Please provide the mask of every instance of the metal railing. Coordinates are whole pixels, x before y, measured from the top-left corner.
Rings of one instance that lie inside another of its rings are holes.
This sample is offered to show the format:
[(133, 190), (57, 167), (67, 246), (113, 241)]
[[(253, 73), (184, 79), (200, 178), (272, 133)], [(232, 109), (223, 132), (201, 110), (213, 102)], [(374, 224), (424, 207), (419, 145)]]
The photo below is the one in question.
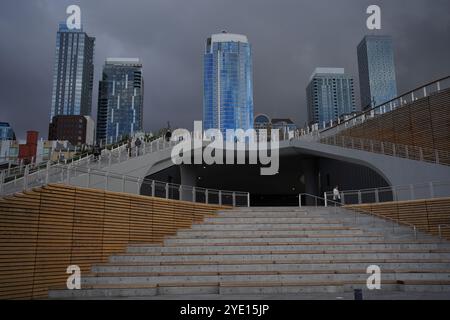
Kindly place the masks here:
[(250, 206), (250, 194), (246, 192), (224, 190), (210, 189), (200, 187), (196, 187), (145, 179), (133, 176), (117, 174), (93, 168), (89, 168), (72, 165), (58, 165), (54, 166), (48, 166), (47, 170), (42, 170), (30, 175), (24, 177), (21, 187), (21, 191), (30, 190), (35, 187), (38, 187), (52, 183), (61, 183), (74, 186), (99, 189), (109, 191), (146, 195), (161, 198), (203, 203), (209, 204), (226, 205), (235, 207), (246, 206)]
[(393, 99), (358, 114), (343, 121), (332, 121), (328, 123), (321, 124), (315, 129), (320, 130), (321, 136), (331, 136), (337, 134), (341, 131), (350, 128), (374, 118), (402, 107), (419, 99), (427, 97), (436, 93), (450, 88), (450, 75), (426, 84), (403, 94)]
[(299, 207), (302, 207), (302, 197), (306, 198), (304, 199), (310, 198), (314, 199), (313, 202), (315, 207), (329, 207), (330, 202), (334, 208), (335, 213), (337, 213), (338, 208), (344, 209), (343, 213), (348, 212), (352, 212), (353, 214), (354, 222), (357, 224), (358, 218), (365, 217), (369, 217), (370, 221), (370, 226), (375, 227), (379, 223), (385, 221), (392, 223), (392, 230), (394, 234), (400, 226), (405, 226), (413, 230), (414, 239), (418, 239), (418, 230), (416, 226), (410, 223), (403, 221), (398, 221), (391, 218), (380, 215), (363, 209), (351, 207), (347, 207), (338, 202), (334, 201), (321, 197), (313, 195), (306, 193), (300, 193), (299, 196)]
[[(362, 204), (377, 203), (395, 201), (402, 201), (419, 200), (450, 197), (450, 182), (424, 182), (424, 183), (384, 187), (354, 190), (339, 191), (340, 197), (340, 202), (342, 205), (355, 204)], [(324, 192), (324, 197), (326, 201), (334, 200), (334, 196), (333, 191)]]
[[(52, 167), (59, 168), (62, 166), (74, 166), (99, 169), (104, 169), (116, 164), (126, 161), (133, 157), (141, 156), (153, 152), (163, 150), (169, 148), (175, 144), (175, 142), (171, 143), (161, 137), (148, 143), (143, 142), (140, 148), (137, 147), (127, 148), (127, 142), (110, 149), (106, 148), (102, 150), (100, 155), (96, 157), (92, 154), (88, 153), (62, 161), (48, 161), (43, 163), (26, 165), (22, 166), (15, 171), (8, 171), (8, 169), (0, 171), (0, 196), (4, 196), (25, 190), (30, 180), (36, 183), (40, 181), (41, 185), (45, 184), (45, 178), (43, 181), (41, 177), (46, 176)], [(35, 187), (40, 185), (33, 185)]]
[(389, 156), (398, 157), (412, 160), (421, 161), (443, 165), (447, 165), (450, 166), (450, 152), (436, 149), (405, 145), (362, 138), (358, 138), (342, 136), (329, 136), (331, 137), (320, 138), (319, 142), (325, 144), (347, 148), (381, 154)]

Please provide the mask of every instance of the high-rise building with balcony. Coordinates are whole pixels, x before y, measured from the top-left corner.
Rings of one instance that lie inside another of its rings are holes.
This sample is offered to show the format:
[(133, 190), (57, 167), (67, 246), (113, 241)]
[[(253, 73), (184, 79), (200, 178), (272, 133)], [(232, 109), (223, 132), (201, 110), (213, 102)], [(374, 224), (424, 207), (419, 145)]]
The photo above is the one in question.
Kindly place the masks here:
[(385, 36), (372, 35), (365, 36), (358, 46), (357, 50), (361, 100), (362, 109), (368, 109), (384, 103), (397, 97), (396, 73), (395, 68), (393, 44), (391, 36)]
[(143, 94), (144, 90), (143, 71), (142, 65), (139, 59), (135, 58), (107, 58), (104, 66), (102, 78), (99, 84), (98, 108), (97, 119), (97, 141), (104, 143), (112, 143), (120, 140), (135, 133), (143, 130)]
[(57, 33), (56, 46), (56, 57), (54, 67), (52, 105), (50, 116), (50, 122), (55, 116), (62, 115), (91, 115), (94, 64), (93, 63), (95, 38), (89, 36), (84, 32), (82, 28), (69, 30), (66, 24), (62, 22)]
[(246, 130), (253, 127), (253, 89), (252, 66), (252, 50), (250, 45), (246, 36), (223, 32), (219, 34), (214, 34), (207, 39), (205, 48), (204, 59), (204, 85), (203, 108), (203, 119), (204, 131), (211, 128), (220, 129), (225, 137), (226, 129), (241, 129)]
[(310, 78), (310, 82), (306, 89), (308, 109), (308, 119), (309, 123), (320, 123), (332, 121), (343, 115), (353, 113), (356, 109), (354, 90), (354, 81), (352, 77), (346, 74), (344, 68), (316, 68)]

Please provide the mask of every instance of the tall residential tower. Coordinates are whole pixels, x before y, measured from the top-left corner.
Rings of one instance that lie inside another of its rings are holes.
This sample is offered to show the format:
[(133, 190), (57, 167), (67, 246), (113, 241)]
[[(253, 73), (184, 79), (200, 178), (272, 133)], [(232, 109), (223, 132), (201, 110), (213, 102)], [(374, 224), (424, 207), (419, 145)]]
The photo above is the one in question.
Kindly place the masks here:
[(354, 91), (354, 81), (352, 77), (345, 74), (344, 68), (316, 68), (310, 78), (310, 82), (307, 88), (308, 118), (309, 123), (318, 123), (320, 124), (334, 120), (343, 115), (350, 114), (356, 111)]
[(97, 141), (104, 143), (112, 143), (120, 140), (126, 136), (130, 136), (137, 132), (142, 131), (143, 127), (143, 94), (144, 86), (142, 65), (138, 58), (107, 58), (104, 66), (102, 78), (99, 84), (98, 108), (97, 119)]
[(368, 109), (384, 103), (397, 97), (397, 93), (396, 76), (394, 60), (394, 53), (392, 39), (390, 36), (381, 36), (372, 35), (365, 36), (358, 46), (357, 50), (361, 100), (362, 109)]
[(253, 89), (252, 66), (252, 49), (245, 35), (222, 33), (213, 35), (207, 39), (204, 56), (204, 86), (203, 109), (203, 119), (204, 131), (211, 128), (220, 129), (225, 137), (226, 129), (242, 129), (246, 130), (253, 127)]
[(56, 58), (54, 67), (52, 105), (50, 116), (50, 122), (56, 115), (91, 115), (94, 64), (93, 63), (95, 38), (88, 36), (82, 29), (77, 29), (69, 30), (64, 23), (59, 26), (57, 34), (56, 47)]

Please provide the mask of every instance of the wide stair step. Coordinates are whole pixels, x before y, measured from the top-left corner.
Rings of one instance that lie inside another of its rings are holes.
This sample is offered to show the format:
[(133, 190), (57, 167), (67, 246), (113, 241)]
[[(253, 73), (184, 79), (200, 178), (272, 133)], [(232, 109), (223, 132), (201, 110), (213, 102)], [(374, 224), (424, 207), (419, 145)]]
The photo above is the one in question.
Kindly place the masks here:
[(376, 265), (381, 268), (382, 291), (441, 292), (450, 296), (450, 243), (431, 236), (420, 235), (418, 239), (407, 226), (395, 226), (390, 222), (364, 215), (357, 216), (343, 209), (325, 208), (245, 208), (219, 211), (217, 215), (206, 218), (204, 222), (194, 224), (192, 228), (179, 230), (174, 236), (168, 237), (161, 244), (130, 244), (124, 253), (110, 256), (109, 262), (92, 266), (91, 273), (82, 275), (82, 290), (55, 289), (50, 291), (50, 298), (69, 299), (80, 299), (143, 298), (158, 295), (175, 295), (187, 298), (191, 295), (272, 295), (346, 292), (357, 288), (366, 290), (367, 266)]

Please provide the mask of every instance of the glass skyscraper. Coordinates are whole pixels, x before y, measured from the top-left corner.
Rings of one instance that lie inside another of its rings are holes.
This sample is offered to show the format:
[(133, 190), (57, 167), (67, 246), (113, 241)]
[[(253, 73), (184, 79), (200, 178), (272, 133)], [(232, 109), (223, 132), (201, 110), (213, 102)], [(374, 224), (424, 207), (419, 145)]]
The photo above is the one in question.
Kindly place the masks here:
[(241, 129), (245, 130), (253, 128), (253, 89), (252, 66), (252, 49), (245, 35), (222, 33), (213, 35), (207, 39), (204, 56), (204, 86), (203, 109), (203, 119), (204, 131), (211, 128), (220, 129), (225, 137), (226, 129)]
[(85, 115), (89, 116), (91, 114), (92, 100), (93, 77), (94, 67), (93, 62), (95, 38), (89, 36), (81, 29), (68, 30), (66, 23), (61, 23), (57, 32), (56, 49), (56, 56), (54, 68), (52, 102), (52, 106), (50, 116), (50, 122), (57, 115)]
[(144, 84), (142, 70), (142, 65), (138, 58), (107, 58), (104, 66), (102, 78), (99, 84), (98, 108), (97, 119), (97, 141), (102, 142), (112, 143), (120, 140), (126, 136), (130, 136), (137, 132), (142, 131), (143, 127), (143, 96)]
[(365, 36), (358, 46), (357, 50), (358, 60), (361, 101), (362, 108), (366, 109), (377, 106), (397, 97), (396, 73), (395, 71), (394, 56), (392, 38), (389, 36), (379, 36), (372, 35)]
[(12, 128), (9, 123), (5, 122), (0, 122), (0, 140), (14, 140), (16, 139), (15, 134)]
[(356, 111), (354, 91), (354, 81), (352, 77), (345, 74), (344, 68), (316, 68), (310, 78), (310, 82), (306, 89), (308, 108), (308, 119), (309, 123), (319, 123), (321, 126), (325, 121), (327, 123), (332, 120), (334, 120), (343, 115), (350, 114)]

